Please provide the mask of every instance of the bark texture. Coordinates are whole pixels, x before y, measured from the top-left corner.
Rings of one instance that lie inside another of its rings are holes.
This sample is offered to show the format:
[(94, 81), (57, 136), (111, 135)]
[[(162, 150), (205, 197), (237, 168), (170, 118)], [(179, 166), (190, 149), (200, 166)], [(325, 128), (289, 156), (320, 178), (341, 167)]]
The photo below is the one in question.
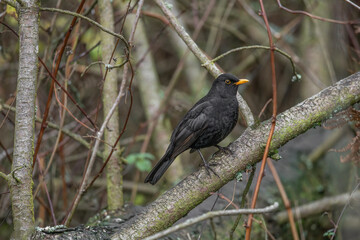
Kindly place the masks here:
[[(211, 192), (215, 192), (224, 185), (235, 177), (238, 172), (245, 170), (247, 165), (252, 165), (260, 161), (265, 147), (267, 138), (271, 125), (271, 121), (269, 120), (262, 123), (256, 128), (248, 128), (236, 141), (229, 145), (230, 149), (233, 151), (233, 155), (229, 155), (222, 153), (215, 154), (212, 161), (219, 163), (214, 169), (220, 177), (220, 179), (213, 175), (208, 176), (204, 167), (190, 175), (173, 188), (166, 192), (155, 201), (146, 207), (144, 211), (125, 223), (119, 232), (114, 235), (112, 239), (140, 239), (153, 234), (170, 226), (204, 200), (209, 197)], [(318, 125), (335, 113), (360, 101), (360, 73), (356, 73), (338, 82), (332, 86), (325, 89), (314, 96), (309, 98), (288, 110), (278, 115), (277, 120), (276, 127), (271, 146), (270, 152), (275, 150), (297, 136)]]
[[(113, 153), (106, 167), (107, 187), (107, 196), (108, 210), (116, 210), (122, 207), (123, 204), (122, 167), (119, 150), (121, 145), (115, 146), (118, 150)], [(102, 96), (104, 113), (104, 118), (106, 117), (111, 108), (118, 93), (117, 74), (118, 72), (116, 68), (108, 72), (104, 84)], [(104, 135), (104, 140), (107, 144), (105, 144), (103, 157), (105, 162), (112, 148), (108, 144), (113, 145), (116, 141), (119, 135), (119, 116), (118, 111), (116, 109), (108, 123)], [(98, 5), (99, 3), (100, 24), (109, 30), (114, 31), (114, 23), (113, 8), (110, 0), (99, 0)], [(115, 46), (114, 38), (105, 32), (100, 32), (101, 40), (102, 60), (104, 63), (108, 63), (110, 59)], [(114, 63), (111, 59), (111, 64), (115, 64)]]
[(12, 209), (14, 229), (12, 236), (13, 239), (29, 239), (35, 228), (33, 201), (32, 189), (33, 185), (32, 176), (32, 167), (34, 136), (35, 107), (36, 83), (38, 68), (38, 25), (39, 9), (38, 2), (34, 0), (22, 1), (24, 5), (18, 8), (19, 20), (19, 64), (17, 84), (15, 130), (14, 150), (12, 168), (12, 176), (9, 175), (9, 183), (11, 195)]

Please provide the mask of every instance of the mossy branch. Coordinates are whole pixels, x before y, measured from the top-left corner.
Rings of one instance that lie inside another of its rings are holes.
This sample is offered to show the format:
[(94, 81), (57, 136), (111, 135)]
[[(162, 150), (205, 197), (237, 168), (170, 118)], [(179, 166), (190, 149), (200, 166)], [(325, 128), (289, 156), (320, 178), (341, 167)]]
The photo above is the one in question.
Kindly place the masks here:
[[(238, 172), (245, 170), (248, 165), (253, 165), (261, 160), (266, 142), (272, 119), (262, 122), (256, 129), (249, 128), (234, 142), (228, 146), (234, 154), (219, 153), (214, 155), (212, 161), (216, 162), (217, 166), (213, 168), (220, 177), (208, 176), (204, 167), (201, 168), (187, 177), (176, 186), (166, 192), (151, 204), (146, 207), (144, 211), (125, 223), (113, 239), (142, 239), (166, 228), (170, 226), (186, 214), (204, 200), (209, 197), (211, 192), (215, 192), (235, 177)], [(348, 77), (325, 89), (312, 97), (307, 99), (277, 116), (277, 123), (272, 142), (270, 152), (274, 151), (292, 139), (300, 135), (330, 117), (335, 113), (340, 111), (360, 101), (360, 72)]]

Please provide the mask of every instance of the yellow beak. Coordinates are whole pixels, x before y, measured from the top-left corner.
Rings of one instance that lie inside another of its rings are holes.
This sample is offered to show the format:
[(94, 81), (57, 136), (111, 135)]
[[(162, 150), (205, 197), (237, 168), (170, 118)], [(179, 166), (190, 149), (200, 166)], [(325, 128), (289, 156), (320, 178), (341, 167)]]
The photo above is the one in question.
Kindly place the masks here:
[(233, 84), (237, 85), (243, 84), (249, 82), (249, 80), (245, 79), (239, 79), (238, 82), (237, 82)]

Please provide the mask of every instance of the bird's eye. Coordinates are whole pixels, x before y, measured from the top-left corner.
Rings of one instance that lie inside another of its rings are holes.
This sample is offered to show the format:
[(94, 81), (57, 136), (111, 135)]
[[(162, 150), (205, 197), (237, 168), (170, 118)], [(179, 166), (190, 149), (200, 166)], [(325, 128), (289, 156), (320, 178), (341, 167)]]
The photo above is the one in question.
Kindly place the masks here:
[(231, 81), (227, 79), (228, 80), (225, 80), (226, 85), (227, 84), (230, 84), (231, 82)]

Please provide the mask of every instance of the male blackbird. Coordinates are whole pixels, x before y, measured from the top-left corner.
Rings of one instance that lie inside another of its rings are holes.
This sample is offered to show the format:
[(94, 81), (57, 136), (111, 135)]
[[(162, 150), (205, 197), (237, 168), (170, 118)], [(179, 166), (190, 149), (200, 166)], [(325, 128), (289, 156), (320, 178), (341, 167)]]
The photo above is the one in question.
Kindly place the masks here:
[(230, 133), (237, 123), (238, 117), (238, 103), (236, 96), (239, 85), (249, 81), (245, 79), (239, 79), (230, 73), (226, 73), (218, 76), (214, 82), (208, 94), (201, 99), (189, 110), (181, 121), (177, 125), (172, 134), (169, 145), (164, 155), (151, 171), (145, 179), (145, 183), (149, 182), (154, 185), (161, 177), (177, 156), (188, 149), (192, 150), (189, 152), (198, 151), (208, 172), (208, 168), (217, 175), (208, 165), (202, 155), (199, 149), (212, 146), (215, 146), (222, 150), (225, 149), (217, 145)]

